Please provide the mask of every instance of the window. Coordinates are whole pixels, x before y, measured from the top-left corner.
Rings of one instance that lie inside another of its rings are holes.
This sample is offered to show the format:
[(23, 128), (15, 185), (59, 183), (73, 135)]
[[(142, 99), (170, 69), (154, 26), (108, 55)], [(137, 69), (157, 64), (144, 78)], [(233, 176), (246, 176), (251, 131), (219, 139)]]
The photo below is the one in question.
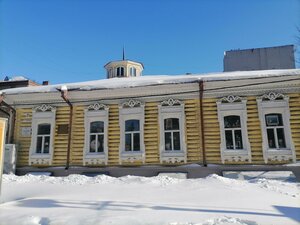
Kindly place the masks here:
[(136, 68), (134, 67), (130, 67), (130, 76), (136, 77), (134, 76), (136, 76)]
[(140, 121), (138, 120), (126, 120), (125, 123), (125, 151), (140, 151)]
[(83, 164), (86, 165), (107, 164), (108, 160), (108, 139), (107, 135), (108, 127), (108, 113), (109, 107), (101, 103), (95, 103), (88, 106), (85, 110), (85, 136), (84, 155)]
[(104, 122), (102, 121), (95, 121), (90, 123), (90, 134), (89, 151), (90, 153), (99, 152), (104, 152)]
[(117, 67), (116, 72), (117, 77), (124, 77), (124, 67)]
[(51, 135), (50, 137), (51, 131), (51, 124), (39, 124), (37, 129), (38, 129), (37, 135), (36, 148), (36, 153), (41, 154), (47, 154), (49, 153), (50, 145), (50, 141)]
[(165, 149), (167, 151), (180, 151), (181, 146), (180, 143), (180, 138), (179, 119), (177, 118), (168, 118), (164, 120), (164, 131)]
[(120, 129), (120, 145), (119, 149), (120, 159), (120, 164), (125, 163), (131, 163), (136, 161), (140, 161), (144, 162), (145, 158), (144, 133), (144, 105), (140, 101), (131, 99), (131, 100), (125, 102), (119, 106), (119, 113), (120, 119), (119, 117)]
[(266, 114), (265, 116), (267, 133), (268, 145), (270, 149), (285, 149), (286, 147), (285, 137), (284, 130), (283, 122), (282, 118), (282, 114)]
[(48, 105), (44, 104), (34, 108), (32, 114), (32, 129), (31, 142), (29, 160), (29, 165), (36, 164), (47, 165), (51, 165), (53, 156), (53, 148), (54, 142), (53, 142), (55, 130), (55, 115), (56, 111), (55, 107)]
[(258, 110), (261, 123), (261, 127), (263, 143), (263, 153), (265, 164), (269, 161), (290, 161), (288, 160), (296, 161), (295, 148), (292, 141), (291, 135), (290, 122), (289, 101), (289, 97), (280, 93), (271, 92), (257, 98)]
[(187, 158), (186, 148), (185, 141), (185, 122), (184, 103), (178, 100), (170, 99), (164, 101), (159, 104), (159, 113), (160, 135), (160, 159), (161, 163), (175, 163), (186, 162)]
[(111, 68), (110, 67), (107, 71), (107, 78), (111, 78), (114, 77), (113, 74), (113, 69)]
[(223, 163), (227, 162), (245, 161), (251, 162), (251, 153), (250, 144), (248, 139), (247, 124), (247, 109), (246, 104), (247, 100), (238, 96), (234, 96), (230, 95), (222, 98), (217, 101), (218, 115), (219, 124), (220, 130), (220, 141), (221, 139), (220, 148), (222, 164)]
[(224, 119), (225, 141), (226, 139), (226, 149), (243, 149), (242, 131), (241, 127), (240, 116), (225, 116)]

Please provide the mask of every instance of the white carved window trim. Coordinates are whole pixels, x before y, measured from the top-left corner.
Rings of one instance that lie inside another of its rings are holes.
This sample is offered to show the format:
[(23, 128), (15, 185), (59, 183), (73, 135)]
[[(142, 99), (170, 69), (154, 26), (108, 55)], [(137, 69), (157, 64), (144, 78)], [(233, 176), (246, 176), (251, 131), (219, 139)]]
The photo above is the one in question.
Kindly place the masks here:
[[(171, 98), (162, 102), (158, 105), (159, 118), (160, 136), (160, 162), (163, 163), (175, 163), (182, 162), (186, 163), (187, 161), (187, 153), (185, 135), (185, 118), (184, 103), (178, 100), (175, 100)], [(165, 139), (164, 120), (169, 118), (175, 118), (179, 119), (180, 141), (180, 150), (172, 151), (166, 151), (165, 148)]]
[[(33, 108), (32, 117), (32, 127), (31, 144), (29, 154), (29, 165), (35, 164), (46, 165), (51, 165), (52, 163), (54, 147), (55, 122), (56, 110), (56, 108), (49, 105), (44, 104)], [(38, 125), (40, 125), (41, 124), (49, 124), (51, 125), (50, 132), (50, 136), (49, 153), (36, 153), (36, 149), (38, 132)]]
[[(108, 106), (105, 105), (100, 103), (95, 103), (93, 104), (88, 106), (85, 110), (85, 118), (84, 122), (85, 128), (85, 139), (83, 152), (84, 152), (83, 164), (86, 165), (100, 164), (104, 164), (107, 165), (108, 161), (108, 122), (109, 110)], [(104, 151), (102, 152), (97, 152), (93, 153), (89, 152), (90, 132), (90, 124), (96, 121), (100, 121), (104, 122), (104, 145), (103, 147)]]
[[(289, 96), (279, 93), (271, 92), (257, 98), (258, 109), (261, 126), (262, 137), (263, 141), (263, 151), (264, 163), (268, 163), (269, 160), (274, 161), (278, 161), (293, 160), (295, 163), (296, 159), (295, 148), (292, 140), (290, 124), (289, 98)], [(279, 149), (281, 150), (274, 149), (270, 149), (268, 143), (267, 130), (265, 118), (265, 114), (272, 114), (277, 113), (282, 114), (282, 117), (285, 137), (286, 145), (286, 149)]]
[[(237, 161), (246, 161), (251, 162), (251, 150), (250, 143), (248, 138), (247, 123), (247, 100), (238, 96), (229, 95), (231, 96), (224, 97), (220, 99), (216, 102), (218, 111), (218, 118), (220, 129), (220, 135), (221, 141), (220, 146), (221, 160), (223, 164), (226, 161), (232, 162)], [(225, 133), (224, 118), (227, 116), (239, 116), (240, 120), (242, 133), (243, 149), (239, 149), (229, 150), (226, 147), (226, 140)]]
[[(120, 165), (124, 162), (131, 162), (140, 161), (145, 162), (145, 155), (144, 134), (144, 104), (137, 100), (130, 99), (130, 100), (123, 103), (119, 106), (119, 116), (120, 136), (120, 140), (119, 153)], [(127, 121), (128, 120), (139, 120), (140, 128), (140, 151), (125, 151), (125, 121)]]

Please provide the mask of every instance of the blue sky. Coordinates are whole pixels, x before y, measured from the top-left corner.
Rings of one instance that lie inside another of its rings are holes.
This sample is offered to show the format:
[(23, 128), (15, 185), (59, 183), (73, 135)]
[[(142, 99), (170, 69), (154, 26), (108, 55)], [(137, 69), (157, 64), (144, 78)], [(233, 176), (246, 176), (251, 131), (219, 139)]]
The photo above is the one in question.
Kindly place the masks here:
[(142, 62), (145, 66), (144, 75), (151, 75), (216, 72), (223, 70), (223, 55), (225, 50), (264, 47), (291, 44), (295, 44), (297, 32), (296, 26), (300, 26), (300, 0), (160, 0), (0, 0), (0, 77), (22, 75), (38, 82), (49, 80), (51, 84), (92, 80), (105, 78), (105, 71), (103, 65), (109, 61), (121, 59), (123, 44), (126, 51), (126, 58)]

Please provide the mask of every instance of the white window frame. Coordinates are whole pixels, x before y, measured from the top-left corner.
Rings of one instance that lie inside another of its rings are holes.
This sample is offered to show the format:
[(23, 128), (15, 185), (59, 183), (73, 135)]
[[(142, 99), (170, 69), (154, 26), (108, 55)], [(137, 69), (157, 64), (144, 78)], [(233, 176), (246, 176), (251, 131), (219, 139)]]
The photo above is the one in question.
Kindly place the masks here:
[[(220, 135), (221, 141), (220, 146), (221, 160), (223, 164), (227, 161), (230, 162), (246, 161), (250, 162), (252, 161), (251, 154), (251, 148), (250, 143), (248, 138), (247, 123), (247, 100), (238, 96), (229, 95), (220, 99), (216, 102), (218, 111), (218, 118), (220, 129)], [(224, 118), (227, 116), (239, 116), (240, 118), (242, 137), (243, 145), (243, 149), (227, 149), (226, 144), (225, 129), (224, 122)]]
[[(45, 153), (45, 141), (46, 137), (49, 137), (49, 140), (51, 140), (51, 124), (47, 123), (39, 123), (37, 127), (37, 136), (36, 134), (37, 140), (40, 136), (42, 139), (42, 146), (41, 153), (35, 153), (38, 154), (47, 154), (49, 153)], [(41, 125), (50, 125), (50, 129), (49, 134), (40, 134), (38, 133), (39, 129), (40, 124)], [(34, 150), (37, 151), (37, 149)]]
[[(109, 107), (101, 103), (96, 103), (89, 105), (85, 110), (85, 139), (83, 153), (84, 151), (83, 165), (88, 165), (103, 164), (107, 165), (108, 163), (108, 125)], [(90, 124), (96, 121), (100, 121), (104, 122), (104, 145), (103, 147), (104, 151), (102, 152), (96, 152), (94, 153), (89, 151), (90, 147)]]
[[(164, 128), (164, 151), (173, 152), (171, 151), (175, 152), (180, 151), (182, 149), (181, 142), (180, 143), (180, 150), (175, 150), (174, 145), (174, 132), (179, 132), (179, 134), (181, 134), (180, 129), (180, 120), (177, 115), (175, 118), (174, 117), (170, 118), (165, 118), (163, 122), (164, 122), (164, 126), (165, 124), (165, 120), (169, 119), (178, 119), (178, 129), (173, 129), (165, 130), (165, 125)], [(168, 150), (165, 149), (166, 143), (165, 144), (166, 140), (165, 139), (166, 133), (171, 133), (171, 148), (172, 149)]]
[[(162, 102), (158, 105), (159, 118), (160, 138), (160, 162), (163, 163), (179, 163), (181, 162), (186, 163), (187, 161), (187, 154), (185, 130), (185, 118), (184, 103), (178, 100), (175, 100), (171, 98)], [(179, 119), (180, 141), (180, 150), (171, 150), (166, 151), (165, 148), (165, 139), (164, 120), (169, 118), (175, 118)]]
[[(29, 165), (35, 164), (42, 165), (52, 165), (54, 146), (55, 124), (56, 108), (52, 106), (44, 104), (33, 108), (32, 115), (32, 127), (31, 144), (29, 154)], [(38, 133), (38, 125), (40, 125), (41, 124), (50, 124), (51, 128), (50, 129), (50, 136), (49, 153), (36, 153), (36, 149)]]
[[(134, 134), (139, 134), (140, 136), (141, 131), (139, 126), (139, 130), (137, 131), (126, 131), (126, 122), (131, 120), (125, 120), (125, 138), (127, 134), (130, 134), (131, 140), (131, 150), (129, 151), (125, 151), (128, 152), (134, 152)], [(126, 143), (126, 137), (125, 139), (125, 145)], [(141, 121), (139, 120), (138, 120), (139, 122)]]
[[(261, 126), (262, 137), (263, 141), (263, 152), (264, 162), (268, 164), (268, 161), (286, 161), (291, 160), (294, 162), (296, 161), (296, 157), (295, 148), (292, 139), (290, 124), (289, 98), (289, 96), (279, 93), (271, 92), (257, 98), (258, 109)], [(266, 114), (282, 114), (282, 118), (285, 137), (286, 147), (285, 149), (271, 149), (268, 144), (267, 129), (265, 118)]]
[[(141, 161), (145, 164), (145, 154), (144, 133), (144, 104), (137, 100), (130, 99), (130, 100), (123, 103), (119, 106), (119, 115), (120, 137), (119, 155), (120, 165), (121, 163), (126, 162), (132, 163), (136, 161)], [(125, 121), (127, 121), (128, 120), (139, 120), (140, 128), (140, 151), (125, 151)]]

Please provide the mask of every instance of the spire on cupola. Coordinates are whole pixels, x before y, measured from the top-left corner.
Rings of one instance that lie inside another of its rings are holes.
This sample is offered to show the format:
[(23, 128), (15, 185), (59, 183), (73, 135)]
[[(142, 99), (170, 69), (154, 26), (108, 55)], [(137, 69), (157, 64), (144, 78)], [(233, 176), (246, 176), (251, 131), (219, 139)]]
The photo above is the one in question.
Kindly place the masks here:
[(125, 59), (125, 50), (123, 45), (123, 57), (122, 58), (124, 62)]
[(106, 64), (104, 67), (107, 71), (107, 78), (124, 77), (138, 77), (142, 75), (142, 70), (143, 72), (144, 67), (142, 63), (129, 60), (126, 60), (125, 57), (125, 49), (123, 45), (122, 58), (122, 60), (116, 61), (112, 61)]

